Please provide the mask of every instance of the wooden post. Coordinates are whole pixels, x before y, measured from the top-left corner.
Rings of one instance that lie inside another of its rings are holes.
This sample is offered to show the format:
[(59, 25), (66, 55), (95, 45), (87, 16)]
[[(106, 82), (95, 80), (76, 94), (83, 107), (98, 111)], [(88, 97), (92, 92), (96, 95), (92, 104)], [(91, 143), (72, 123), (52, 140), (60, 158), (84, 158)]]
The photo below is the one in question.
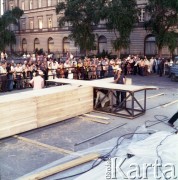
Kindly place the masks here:
[(101, 155), (97, 153), (92, 153), (94, 154), (89, 154), (87, 155), (73, 160), (57, 166), (44, 170), (35, 174), (20, 178), (19, 180), (37, 180), (42, 179), (55, 174), (66, 170), (77, 166), (91, 161), (100, 157)]

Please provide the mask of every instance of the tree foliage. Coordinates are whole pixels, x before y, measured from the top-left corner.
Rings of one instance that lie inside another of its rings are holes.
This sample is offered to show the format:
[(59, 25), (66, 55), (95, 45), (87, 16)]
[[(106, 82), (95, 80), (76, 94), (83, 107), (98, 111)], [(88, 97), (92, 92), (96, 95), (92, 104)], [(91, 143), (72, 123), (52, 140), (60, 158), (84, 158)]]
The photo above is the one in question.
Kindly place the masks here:
[[(121, 50), (122, 48), (126, 48), (129, 46), (130, 40), (129, 41), (130, 34), (133, 29), (136, 22), (138, 22), (138, 12), (137, 5), (135, 0), (114, 0), (109, 2), (107, 7), (106, 8), (106, 13), (105, 17), (106, 21), (106, 26), (110, 31), (114, 31), (115, 33), (116, 38), (113, 42), (113, 46), (115, 50)], [(119, 34), (116, 33), (118, 32)]]
[(69, 37), (73, 40), (74, 40), (75, 44), (79, 46), (82, 50), (88, 50), (92, 49), (95, 45), (95, 34), (93, 33), (94, 27), (98, 25), (102, 16), (102, 8), (104, 7), (105, 1), (106, 0), (67, 0), (66, 3), (62, 2), (57, 5), (56, 8), (56, 13), (59, 14), (64, 12), (64, 16), (59, 17), (59, 26), (62, 27), (66, 25), (66, 23), (68, 24), (71, 29), (71, 33)]
[(178, 44), (178, 33), (173, 32), (169, 32), (168, 34), (167, 32), (167, 35), (165, 39), (167, 45), (170, 52), (170, 56), (173, 57), (175, 49), (177, 48)]
[(64, 2), (58, 4), (56, 8), (56, 13), (59, 14), (64, 11), (64, 15), (59, 20), (59, 26), (62, 27), (67, 23), (72, 27), (71, 30), (70, 38), (75, 41), (76, 45), (83, 49), (89, 50), (93, 48), (95, 44), (95, 39), (94, 28), (98, 25), (101, 20), (105, 20), (108, 30), (116, 32), (120, 32), (118, 36), (115, 32), (116, 39), (113, 43), (113, 47), (117, 50), (129, 46), (129, 37), (132, 30), (137, 19), (138, 12), (136, 6), (136, 1), (134, 0), (77, 0), (67, 0), (65, 4)]
[(11, 24), (18, 26), (20, 17), (23, 15), (23, 11), (17, 7), (14, 8), (14, 9), (6, 11), (2, 16), (1, 18), (0, 16), (0, 49), (2, 52), (5, 48), (5, 47), (16, 43), (16, 39), (15, 34), (12, 30), (11, 32), (10, 25), (13, 25)]
[(155, 37), (156, 39), (156, 44), (158, 48), (158, 54), (161, 55), (162, 48), (167, 45), (171, 47), (173, 44), (171, 46), (170, 42), (175, 43), (174, 40), (177, 37), (176, 32), (178, 20), (178, 1), (176, 0), (149, 0), (148, 4), (146, 7), (146, 11), (150, 17), (150, 19), (149, 20), (145, 22), (145, 26), (146, 30), (150, 31)]

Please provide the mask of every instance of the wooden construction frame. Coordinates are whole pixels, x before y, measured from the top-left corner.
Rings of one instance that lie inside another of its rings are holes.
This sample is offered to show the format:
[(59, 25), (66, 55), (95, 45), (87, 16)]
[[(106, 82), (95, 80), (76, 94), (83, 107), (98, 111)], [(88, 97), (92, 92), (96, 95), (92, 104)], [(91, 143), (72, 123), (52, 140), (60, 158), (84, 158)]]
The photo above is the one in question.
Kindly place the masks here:
[[(105, 112), (111, 113), (118, 116), (127, 118), (132, 119), (142, 115), (146, 112), (146, 88), (145, 90), (135, 91), (134, 92), (130, 91), (126, 91), (118, 90), (121, 92), (126, 92), (126, 96), (124, 100), (120, 104), (116, 106), (113, 102), (113, 98), (117, 98), (114, 91), (110, 89), (105, 88), (108, 92), (101, 100), (101, 101), (96, 104), (95, 107), (96, 107), (95, 110)], [(111, 94), (111, 96), (112, 102), (111, 100), (109, 109), (107, 108), (101, 108), (103, 107), (97, 108), (97, 106), (109, 95), (107, 94)], [(144, 95), (143, 101), (143, 105), (139, 102), (135, 96), (135, 92), (136, 93), (142, 91), (143, 91)], [(131, 107), (127, 107), (127, 101), (131, 101)], [(135, 108), (135, 105), (138, 105), (139, 108)], [(100, 90), (100, 88), (96, 88), (94, 89)], [(125, 113), (123, 112), (124, 110), (125, 112)], [(130, 99), (132, 100), (129, 100)]]
[[(146, 112), (146, 91), (149, 90), (157, 89), (156, 87), (152, 86), (142, 86), (128, 85), (124, 85), (116, 84), (105, 82), (101, 80), (101, 82), (97, 81), (91, 81), (64, 79), (54, 79), (46, 82), (52, 82), (62, 84), (69, 84), (91, 86), (96, 90), (96, 89), (101, 90), (107, 90), (108, 92), (103, 99), (95, 106), (97, 107), (104, 99), (110, 93), (112, 97), (111, 99), (112, 99), (110, 103), (110, 109), (104, 108), (95, 108), (95, 110), (103, 112), (106, 112), (111, 113), (118, 116), (132, 119), (142, 115)], [(116, 91), (125, 92), (126, 92), (126, 97), (122, 103), (115, 107), (113, 102), (113, 98), (116, 97), (115, 94)], [(144, 96), (142, 104), (139, 101), (136, 96), (137, 91), (138, 92), (143, 92)], [(131, 102), (131, 106), (129, 107), (127, 106), (127, 102), (129, 101)], [(125, 102), (125, 106), (123, 108), (122, 106)], [(125, 111), (125, 113), (122, 112)]]

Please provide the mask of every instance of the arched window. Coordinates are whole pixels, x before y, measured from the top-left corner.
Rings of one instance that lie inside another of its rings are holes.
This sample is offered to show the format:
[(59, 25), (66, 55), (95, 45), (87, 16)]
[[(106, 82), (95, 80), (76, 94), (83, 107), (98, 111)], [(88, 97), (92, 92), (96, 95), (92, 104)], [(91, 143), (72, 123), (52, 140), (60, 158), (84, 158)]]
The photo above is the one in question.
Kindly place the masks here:
[(63, 53), (69, 52), (70, 46), (70, 42), (68, 38), (66, 37), (64, 37), (63, 40)]
[(40, 42), (38, 38), (35, 38), (34, 41), (34, 50), (37, 49), (39, 50), (40, 48)]
[(107, 51), (107, 40), (105, 36), (100, 36), (98, 39), (98, 49), (99, 53), (102, 53), (104, 51), (102, 50)]
[(157, 54), (157, 50), (156, 46), (155, 37), (152, 35), (148, 35), (145, 39), (145, 47), (144, 45), (145, 49), (145, 55), (156, 55)]
[(48, 40), (48, 52), (53, 52), (54, 50), (54, 43), (53, 38), (49, 37)]
[(27, 41), (24, 37), (24, 39), (22, 39), (22, 50), (23, 52), (27, 51)]

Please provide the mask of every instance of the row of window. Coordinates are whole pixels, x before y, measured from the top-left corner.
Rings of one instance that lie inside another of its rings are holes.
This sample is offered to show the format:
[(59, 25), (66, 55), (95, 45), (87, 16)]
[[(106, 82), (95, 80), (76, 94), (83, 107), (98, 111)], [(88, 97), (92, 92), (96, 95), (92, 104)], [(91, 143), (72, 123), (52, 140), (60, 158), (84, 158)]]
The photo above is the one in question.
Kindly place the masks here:
[[(27, 4), (25, 0), (22, 0), (21, 3), (21, 7), (19, 7), (23, 10), (31, 10), (35, 8), (42, 8), (42, 5), (44, 5), (43, 1), (45, 0), (36, 0), (38, 1), (34, 0), (29, 0), (29, 1)], [(145, 9), (144, 7), (140, 7), (139, 20), (139, 22), (144, 22), (145, 20)], [(56, 5), (58, 3), (62, 2), (64, 0), (56, 0), (56, 3), (56, 4), (54, 4), (52, 4), (52, 0), (46, 0), (47, 6), (49, 6), (49, 7), (53, 5)], [(14, 6), (11, 2), (10, 5), (10, 9), (13, 9)], [(36, 4), (37, 7), (34, 6), (34, 1), (37, 2), (37, 6)], [(53, 1), (53, 3), (54, 3), (54, 0)]]
[[(29, 18), (29, 28), (27, 28), (26, 23), (26, 19), (21, 19), (21, 29), (24, 30), (29, 29), (33, 30), (34, 28), (43, 29), (44, 28), (43, 25), (43, 18), (45, 17), (38, 17), (37, 22), (38, 20), (38, 27), (34, 27), (35, 22), (34, 24), (34, 18)], [(52, 16), (48, 16), (46, 17), (47, 19), (47, 27), (45, 28), (52, 28), (53, 26), (52, 20)]]
[[(47, 16), (47, 27), (45, 28), (52, 28), (53, 26), (52, 20), (52, 16)], [(142, 8), (141, 13), (139, 17), (139, 21), (141, 22), (144, 22), (145, 18), (145, 10), (143, 9)], [(43, 27), (43, 17), (38, 17), (38, 29), (42, 29)], [(29, 18), (29, 29), (32, 29), (30, 30), (34, 29), (34, 18)], [(22, 19), (21, 22), (21, 28), (22, 30), (26, 30), (26, 19)]]
[[(98, 39), (98, 51), (101, 52), (104, 50), (107, 51), (107, 38), (104, 36), (100, 36)], [(64, 37), (62, 41), (62, 51), (65, 52), (69, 51), (70, 49), (70, 40), (66, 37)], [(54, 41), (52, 37), (49, 37), (47, 41), (47, 46), (48, 50), (52, 52), (53, 50), (54, 52)], [(34, 41), (34, 49), (40, 49), (42, 48), (40, 44), (40, 40), (37, 38), (35, 38)], [(22, 49), (23, 51), (27, 51), (28, 50), (27, 47), (27, 41), (24, 37), (22, 40)]]
[[(31, 0), (27, 1), (29, 0), (25, 1), (27, 0), (22, 0), (21, 3), (20, 8), (23, 10), (31, 10), (36, 8), (40, 8), (44, 7), (44, 3), (42, 2), (45, 0)], [(54, 1), (55, 0), (51, 1), (53, 0), (46, 0), (46, 6), (51, 7), (49, 6), (54, 6), (58, 3), (62, 2), (64, 0), (56, 0), (55, 4)], [(11, 9), (13, 9), (15, 5), (14, 5), (13, 1), (10, 1), (9, 5), (9, 9), (13, 10)], [(37, 4), (34, 4), (35, 3)]]
[[(148, 55), (153, 55), (157, 53), (155, 41), (155, 37), (151, 35), (148, 35), (145, 39), (145, 54)], [(101, 35), (98, 39), (98, 52), (100, 52), (107, 51), (107, 46), (108, 46), (107, 42), (107, 38), (105, 36)], [(62, 41), (62, 48), (63, 52), (66, 52), (70, 50), (70, 40), (66, 37), (64, 37)], [(47, 41), (47, 47), (51, 52), (54, 51), (54, 41), (52, 37), (49, 37)], [(35, 38), (34, 41), (34, 49), (39, 49), (41, 48), (40, 41), (38, 38)], [(22, 50), (27, 51), (27, 41), (24, 37), (24, 39), (22, 39)]]

